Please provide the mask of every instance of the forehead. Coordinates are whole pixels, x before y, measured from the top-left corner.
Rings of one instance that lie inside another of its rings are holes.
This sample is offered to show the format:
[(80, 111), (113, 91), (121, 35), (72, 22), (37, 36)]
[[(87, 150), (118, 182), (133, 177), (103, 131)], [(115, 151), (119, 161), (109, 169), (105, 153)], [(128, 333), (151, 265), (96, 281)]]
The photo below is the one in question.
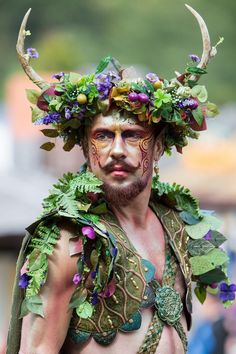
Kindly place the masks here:
[(145, 131), (150, 132), (152, 128), (148, 125), (139, 121), (137, 117), (126, 112), (123, 112), (113, 111), (108, 114), (104, 116), (104, 115), (100, 114), (95, 117), (92, 124), (91, 129), (92, 132), (98, 129), (107, 129), (112, 130), (119, 129), (123, 131), (124, 130), (129, 129), (136, 130), (136, 129)]

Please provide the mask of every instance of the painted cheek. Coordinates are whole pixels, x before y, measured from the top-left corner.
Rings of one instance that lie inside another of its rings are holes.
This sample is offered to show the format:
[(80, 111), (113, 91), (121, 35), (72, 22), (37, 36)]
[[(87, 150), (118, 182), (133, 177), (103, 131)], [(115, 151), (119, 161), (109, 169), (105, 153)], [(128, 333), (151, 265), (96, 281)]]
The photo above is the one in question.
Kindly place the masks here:
[(141, 162), (142, 174), (143, 176), (150, 166), (151, 155), (150, 153), (152, 146), (152, 142), (153, 138), (152, 135), (140, 140), (139, 147), (141, 154)]

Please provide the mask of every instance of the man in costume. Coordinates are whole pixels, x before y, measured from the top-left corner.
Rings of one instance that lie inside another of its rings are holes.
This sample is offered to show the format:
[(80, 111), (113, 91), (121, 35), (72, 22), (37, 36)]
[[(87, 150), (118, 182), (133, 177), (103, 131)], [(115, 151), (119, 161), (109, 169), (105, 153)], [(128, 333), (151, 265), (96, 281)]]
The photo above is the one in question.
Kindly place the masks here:
[[(226, 239), (217, 230), (221, 223), (210, 213), (199, 209), (197, 202), (188, 189), (175, 184), (171, 185), (159, 181), (157, 163), (164, 151), (170, 153), (172, 145), (180, 152), (187, 143), (187, 137), (197, 138), (197, 132), (206, 128), (205, 119), (217, 111), (216, 106), (208, 101), (205, 87), (196, 83), (205, 70), (209, 58), (215, 54), (215, 47), (211, 47), (209, 35), (204, 21), (192, 8), (187, 7), (196, 17), (201, 27), (204, 49), (202, 59), (194, 55), (184, 74), (176, 73), (176, 78), (169, 81), (161, 79), (154, 73), (147, 74), (145, 79), (137, 78), (132, 69), (123, 69), (113, 57), (106, 57), (99, 64), (94, 74), (83, 76), (76, 73), (66, 74), (62, 72), (54, 75), (58, 81), (52, 84), (45, 83), (41, 77), (37, 75), (29, 64), (29, 58), (37, 55), (35, 49), (30, 48), (24, 53), (24, 39), (27, 34), (26, 25), (29, 12), (25, 16), (19, 34), (17, 49), (21, 64), (30, 79), (40, 87), (41, 91), (28, 90), (28, 99), (37, 106), (32, 109), (33, 123), (52, 126), (41, 131), (49, 138), (61, 137), (64, 141), (64, 150), (69, 151), (78, 143), (82, 146), (87, 162), (78, 174), (67, 173), (58, 182), (43, 203), (43, 212), (37, 221), (28, 227), (18, 261), (7, 353), (12, 354), (103, 353), (187, 353), (186, 331), (191, 327), (191, 281), (196, 282), (195, 293), (202, 303), (208, 292), (220, 293), (225, 306), (230, 306), (234, 297), (235, 285), (231, 284), (226, 273), (227, 256), (219, 247)], [(56, 143), (49, 141), (41, 146), (50, 151)], [(153, 166), (156, 174), (153, 179)]]

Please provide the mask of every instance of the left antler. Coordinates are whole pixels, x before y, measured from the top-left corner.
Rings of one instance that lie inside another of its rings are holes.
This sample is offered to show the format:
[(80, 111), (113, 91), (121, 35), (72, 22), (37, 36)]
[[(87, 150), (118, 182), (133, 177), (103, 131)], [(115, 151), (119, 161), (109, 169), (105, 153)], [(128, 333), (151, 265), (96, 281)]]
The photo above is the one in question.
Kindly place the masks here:
[(26, 30), (25, 30), (28, 18), (31, 11), (31, 7), (27, 12), (24, 17), (19, 31), (18, 38), (16, 46), (16, 48), (19, 60), (23, 69), (30, 79), (40, 88), (44, 90), (51, 86), (50, 85), (50, 84), (44, 81), (34, 70), (29, 64), (29, 60), (30, 60), (29, 56), (24, 52), (24, 43), (26, 35)]

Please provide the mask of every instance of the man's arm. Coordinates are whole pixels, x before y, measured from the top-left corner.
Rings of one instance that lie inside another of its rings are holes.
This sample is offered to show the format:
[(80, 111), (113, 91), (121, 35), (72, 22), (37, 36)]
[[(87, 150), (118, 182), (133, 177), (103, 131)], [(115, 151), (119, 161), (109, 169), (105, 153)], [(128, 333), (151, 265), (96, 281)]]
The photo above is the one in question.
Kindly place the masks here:
[(21, 347), (20, 354), (58, 354), (62, 346), (66, 336), (72, 312), (69, 308), (69, 303), (71, 296), (75, 289), (72, 279), (77, 270), (76, 266), (77, 260), (77, 256), (70, 257), (69, 252), (69, 238), (73, 236), (73, 227), (66, 225), (61, 228), (61, 236), (56, 245), (53, 255), (49, 257), (49, 268), (47, 280), (40, 293), (44, 306), (44, 318), (34, 314), (30, 314), (24, 319), (23, 323)]

